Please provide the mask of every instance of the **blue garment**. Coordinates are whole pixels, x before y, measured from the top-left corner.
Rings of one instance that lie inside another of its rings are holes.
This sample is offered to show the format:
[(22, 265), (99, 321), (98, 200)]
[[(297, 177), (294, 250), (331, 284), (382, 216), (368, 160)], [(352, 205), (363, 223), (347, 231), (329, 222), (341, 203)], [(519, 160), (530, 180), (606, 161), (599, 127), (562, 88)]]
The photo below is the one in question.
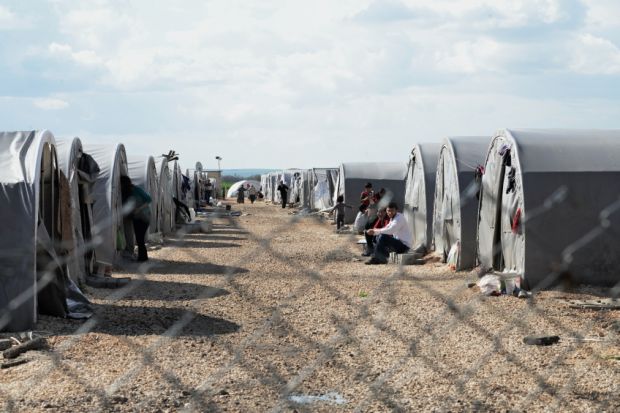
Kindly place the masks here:
[(143, 221), (141, 222), (149, 223), (151, 219), (151, 210), (149, 205), (152, 201), (151, 196), (138, 186), (133, 185), (131, 194), (129, 198), (129, 202), (133, 202), (134, 206), (132, 217), (133, 219)]

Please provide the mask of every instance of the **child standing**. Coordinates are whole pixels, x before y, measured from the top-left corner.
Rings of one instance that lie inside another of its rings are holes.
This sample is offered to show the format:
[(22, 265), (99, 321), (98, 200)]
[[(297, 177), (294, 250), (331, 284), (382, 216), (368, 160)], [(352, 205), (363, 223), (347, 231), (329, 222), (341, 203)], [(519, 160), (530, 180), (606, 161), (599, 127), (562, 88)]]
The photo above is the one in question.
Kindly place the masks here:
[(353, 209), (353, 207), (344, 203), (344, 198), (342, 194), (337, 197), (337, 203), (331, 208), (327, 210), (330, 214), (334, 211), (336, 211), (336, 215), (337, 231), (344, 225), (345, 213), (345, 208)]

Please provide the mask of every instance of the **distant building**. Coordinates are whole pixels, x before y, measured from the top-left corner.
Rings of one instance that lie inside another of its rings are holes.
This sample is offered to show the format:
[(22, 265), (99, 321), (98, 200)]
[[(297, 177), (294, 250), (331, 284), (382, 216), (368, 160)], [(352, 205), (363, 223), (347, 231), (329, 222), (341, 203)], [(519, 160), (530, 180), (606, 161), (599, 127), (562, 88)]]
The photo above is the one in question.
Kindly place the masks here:
[(221, 195), (221, 181), (222, 171), (220, 170), (214, 170), (208, 169), (210, 170), (206, 170), (208, 180), (209, 179), (210, 179), (213, 185), (214, 189), (213, 188), (214, 194), (217, 194), (218, 199)]

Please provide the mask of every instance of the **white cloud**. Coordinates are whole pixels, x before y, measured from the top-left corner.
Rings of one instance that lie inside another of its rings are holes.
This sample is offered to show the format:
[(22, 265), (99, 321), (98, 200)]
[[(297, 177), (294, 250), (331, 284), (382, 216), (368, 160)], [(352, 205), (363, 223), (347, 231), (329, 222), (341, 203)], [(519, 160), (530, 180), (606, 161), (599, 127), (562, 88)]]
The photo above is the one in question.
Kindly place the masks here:
[[(20, 28), (20, 19), (9, 9), (1, 4), (0, 6), (0, 31), (5, 30), (10, 30)], [(28, 25), (26, 21), (22, 21), (21, 26), (24, 27)]]
[(67, 108), (69, 105), (69, 103), (63, 100), (55, 98), (37, 98), (33, 100), (33, 105), (39, 109), (48, 110), (61, 110)]
[(61, 44), (53, 42), (48, 47), (48, 51), (53, 55), (63, 56), (71, 59), (77, 63), (87, 66), (98, 66), (104, 63), (103, 59), (97, 55), (94, 51), (90, 50), (73, 51), (72, 47), (66, 44)]
[[(49, 95), (55, 98), (38, 101), (38, 107), (67, 110), (60, 112), (37, 112), (53, 125), (78, 127), (85, 137), (109, 135), (110, 139), (122, 139), (133, 150), (151, 151), (151, 136), (160, 136), (155, 153), (179, 146), (191, 164), (215, 150), (227, 159), (228, 166), (243, 166), (243, 158), (260, 160), (263, 166), (280, 166), (278, 155), (262, 149), (279, 145), (307, 150), (310, 155), (289, 161), (303, 166), (325, 155), (325, 147), (333, 148), (326, 162), (375, 156), (375, 151), (364, 152), (357, 142), (374, 143), (392, 137), (406, 147), (416, 138), (440, 138), (447, 133), (489, 133), (502, 126), (552, 126), (563, 122), (568, 94), (586, 99), (604, 93), (607, 107), (617, 101), (619, 94), (604, 86), (610, 75), (618, 75), (618, 37), (613, 37), (614, 24), (607, 22), (608, 33), (597, 31), (595, 26), (614, 14), (616, 0), (583, 0), (591, 9), (585, 14), (581, 0), (318, 0), (311, 2), (287, 1), (185, 0), (182, 7), (149, 1), (94, 0), (87, 2), (54, 0), (50, 16), (37, 16), (38, 27), (16, 49), (30, 53), (18, 63), (12, 57), (9, 68), (17, 74), (14, 90), (27, 96)], [(588, 100), (600, 117), (578, 118), (584, 128), (617, 125), (600, 101)], [(20, 81), (47, 89), (23, 92)], [(238, 157), (229, 152), (230, 148), (240, 148)], [(595, 76), (594, 89), (585, 83)], [(577, 99), (580, 110), (587, 106)], [(33, 105), (28, 97), (22, 105)]]
[(616, 0), (583, 0), (588, 7), (587, 16), (588, 30), (603, 30), (611, 28), (620, 28), (620, 2)]
[(577, 38), (573, 47), (573, 54), (570, 68), (576, 72), (591, 75), (601, 74), (605, 75), (620, 74), (620, 49), (609, 40), (597, 37), (590, 34), (583, 34)]
[(502, 49), (499, 43), (491, 39), (483, 38), (472, 41), (464, 41), (458, 42), (452, 46), (446, 51), (438, 51), (435, 56), (436, 62), (438, 69), (448, 72), (457, 73), (477, 73), (483, 71), (494, 71), (499, 62), (496, 60), (502, 54)]

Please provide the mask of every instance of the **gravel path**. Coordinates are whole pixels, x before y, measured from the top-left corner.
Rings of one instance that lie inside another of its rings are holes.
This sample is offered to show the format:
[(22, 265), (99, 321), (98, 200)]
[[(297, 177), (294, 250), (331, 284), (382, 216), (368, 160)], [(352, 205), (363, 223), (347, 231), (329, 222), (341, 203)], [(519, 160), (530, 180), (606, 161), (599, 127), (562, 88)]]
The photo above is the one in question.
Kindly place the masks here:
[[(36, 329), (49, 335), (51, 351), (26, 353), (29, 362), (0, 372), (0, 407), (10, 411), (365, 411), (620, 411), (619, 385), (620, 381), (619, 312), (571, 309), (563, 298), (590, 299), (603, 292), (591, 288), (588, 295), (549, 290), (528, 301), (510, 297), (481, 297), (477, 288), (466, 288), (467, 273), (453, 273), (438, 263), (409, 267), (363, 265), (352, 236), (334, 234), (334, 227), (316, 217), (291, 215), (290, 211), (262, 203), (232, 207), (245, 215), (214, 221), (212, 232), (168, 239), (164, 248), (150, 252), (151, 259), (145, 267), (131, 263), (123, 275), (135, 278), (128, 291), (88, 290), (97, 308), (95, 317), (87, 323), (43, 317)], [(523, 345), (523, 336), (534, 334), (558, 334), (562, 341), (549, 347)]]

